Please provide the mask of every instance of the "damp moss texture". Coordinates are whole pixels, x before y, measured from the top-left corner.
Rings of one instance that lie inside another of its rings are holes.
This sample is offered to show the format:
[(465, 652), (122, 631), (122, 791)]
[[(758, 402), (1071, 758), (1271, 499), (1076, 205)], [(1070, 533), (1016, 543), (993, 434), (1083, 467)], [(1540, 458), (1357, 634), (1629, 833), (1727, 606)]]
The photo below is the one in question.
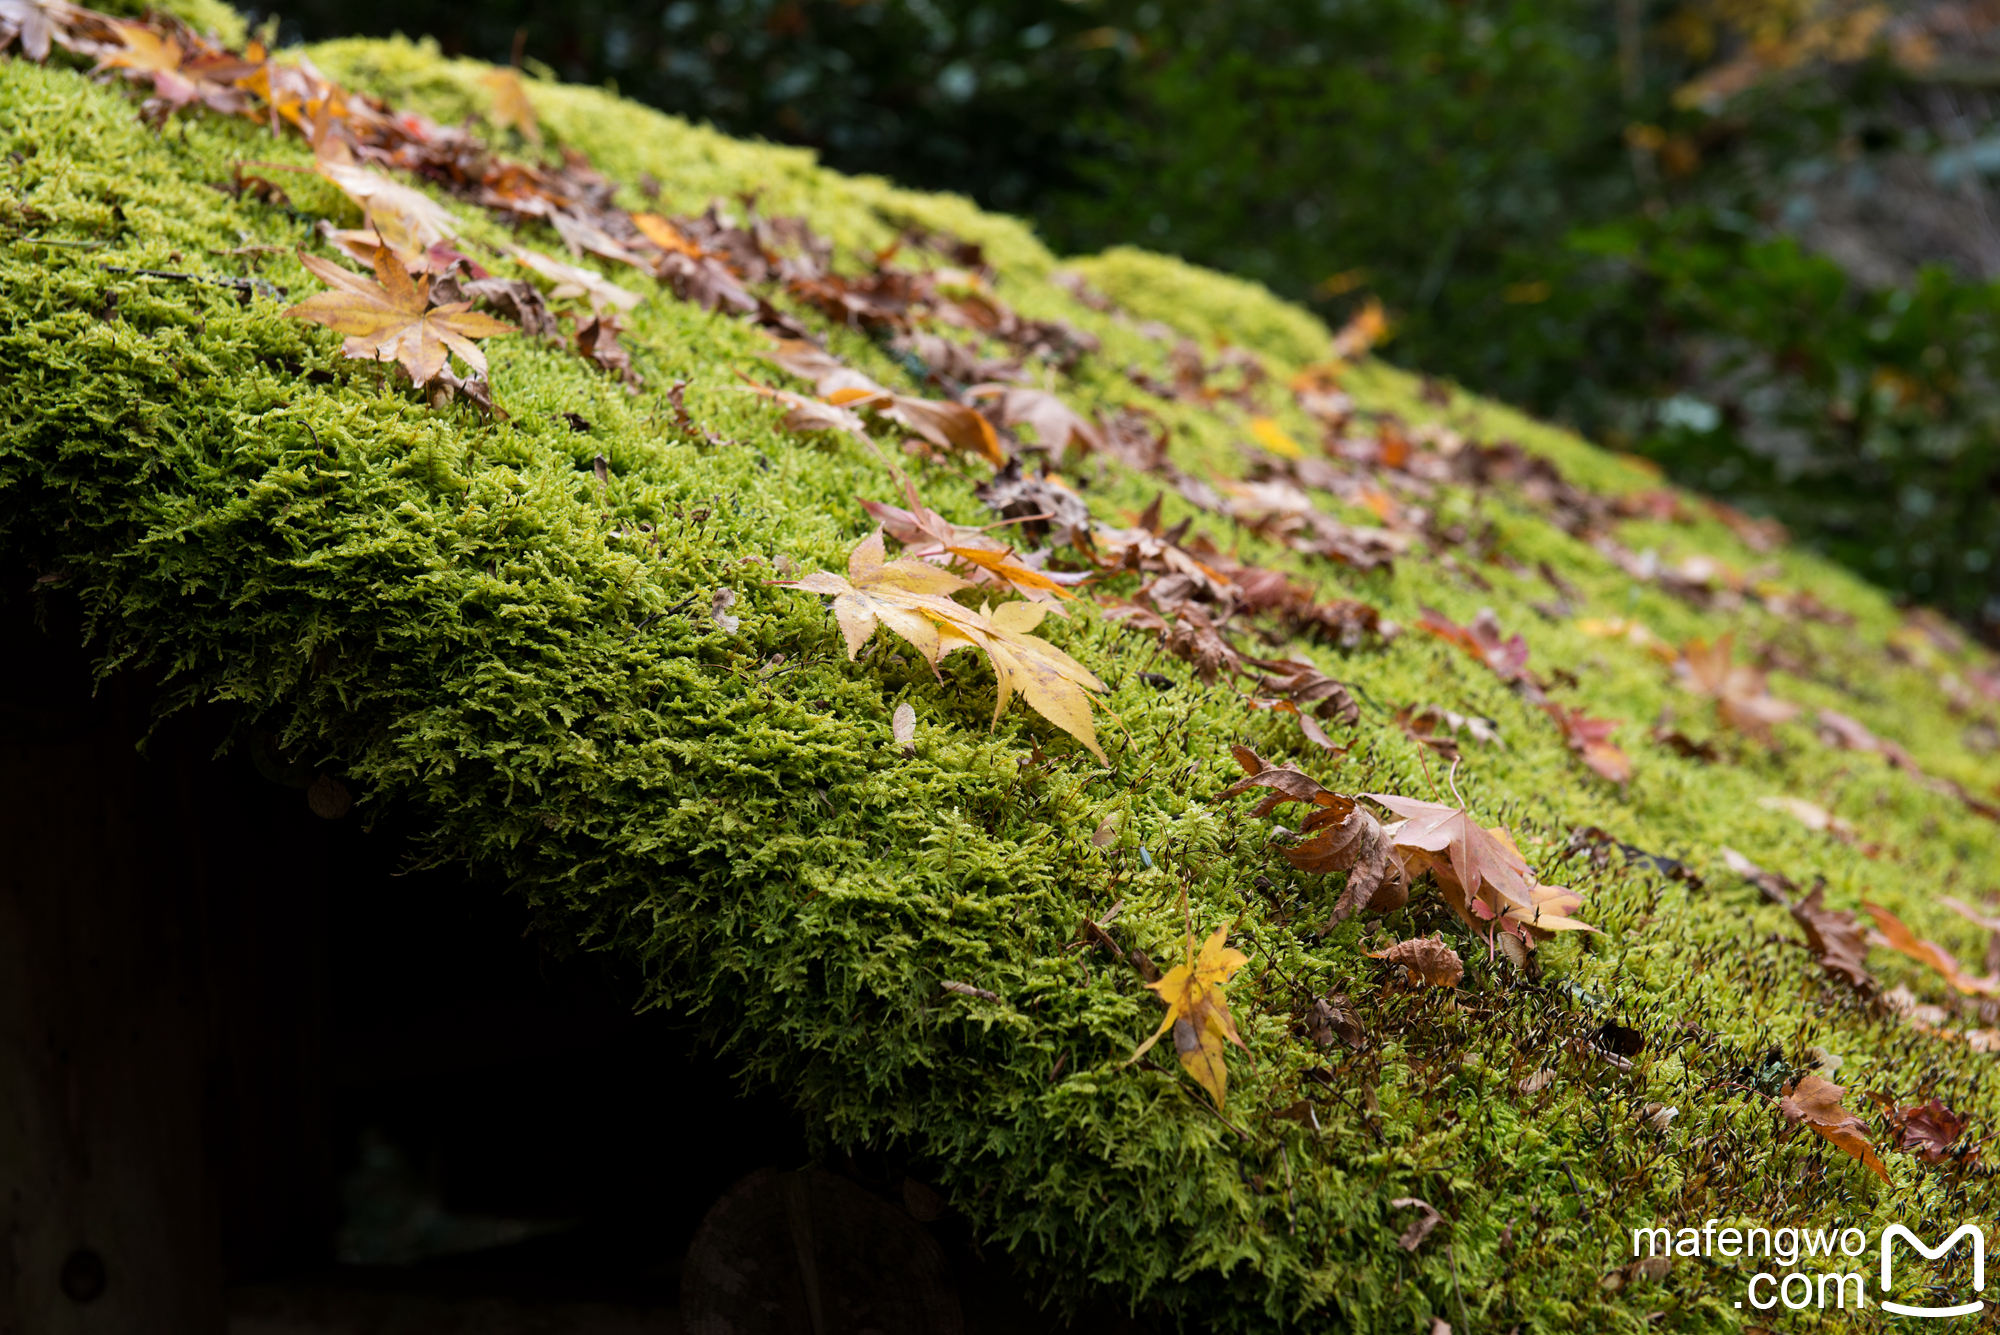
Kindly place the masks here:
[[(287, 300), (134, 270), (257, 278), (300, 298), (318, 287), (291, 255), (321, 217), (352, 223), (346, 199), (311, 174), (279, 174), (290, 210), (219, 191), (239, 161), (309, 167), (301, 142), (210, 113), (147, 128), (128, 87), (7, 58), (0, 66), (0, 530), (7, 596), (80, 598), (103, 672), (147, 665), (177, 702), (222, 701), (356, 793), (355, 821), (394, 807), (426, 833), (425, 850), (517, 900), (549, 941), (636, 961), (648, 1004), (693, 1018), (754, 1085), (782, 1092), (828, 1147), (867, 1146), (902, 1157), (1054, 1304), (1111, 1300), (1156, 1329), (1421, 1331), (1716, 1330), (1748, 1324), (1743, 1262), (1694, 1258), (1631, 1274), (1633, 1227), (1721, 1220), (1942, 1230), (2000, 1204), (1983, 1161), (1928, 1163), (1895, 1147), (1872, 1099), (1945, 1101), (1987, 1142), (2000, 1106), (1966, 1013), (1926, 1027), (1839, 984), (1817, 965), (1787, 913), (1723, 866), (1725, 845), (1850, 909), (1868, 899), (1975, 962), (1984, 936), (1938, 903), (2000, 888), (2000, 827), (1879, 757), (1824, 745), (1811, 721), (1826, 706), (1905, 746), (1928, 773), (1994, 797), (1977, 651), (1914, 631), (1883, 594), (1801, 549), (1755, 552), (1690, 501), (1691, 521), (1627, 520), (1619, 540), (1675, 561), (1702, 555), (1848, 613), (1850, 627), (1787, 617), (1755, 601), (1705, 610), (1625, 571), (1513, 488), (1439, 489), (1440, 520), (1491, 531), (1500, 563), (1426, 548), (1367, 576), (1290, 552), (1166, 494), (1165, 520), (1191, 518), (1224, 549), (1413, 626), (1427, 605), (1462, 623), (1489, 606), (1544, 673), (1573, 673), (1560, 698), (1612, 720), (1637, 772), (1621, 790), (1584, 769), (1545, 716), (1467, 654), (1412, 629), (1384, 647), (1286, 646), (1355, 688), (1364, 707), (1342, 758), (1087, 607), (1042, 631), (1111, 686), (1097, 713), (1108, 766), (1016, 703), (990, 728), (995, 682), (985, 662), (953, 655), (941, 678), (890, 639), (850, 662), (824, 599), (771, 583), (785, 567), (838, 570), (871, 526), (855, 497), (901, 501), (881, 463), (850, 438), (790, 435), (738, 374), (773, 380), (766, 334), (650, 285), (624, 339), (647, 388), (635, 395), (573, 353), (510, 336), (487, 343), (504, 422), (427, 400), (320, 328), (279, 318)], [(1083, 411), (1145, 402), (1171, 426), (1174, 463), (1208, 479), (1244, 473), (1244, 415), (1147, 396), (1124, 369), (1172, 378), (1148, 321), (1257, 354), (1273, 374), (1270, 412), (1301, 442), (1319, 437), (1281, 388), (1300, 365), (1328, 357), (1329, 331), (1257, 287), (1135, 250), (1068, 262), (1129, 315), (1116, 319), (1073, 298), (1030, 228), (965, 202), (824, 171), (804, 151), (732, 140), (592, 89), (529, 81), (544, 131), (636, 194), (650, 175), (670, 212), (755, 193), (765, 215), (801, 214), (855, 263), (913, 224), (982, 244), (1005, 302), (1092, 331), (1104, 345), (1055, 387)], [(1482, 823), (1507, 825), (1543, 881), (1574, 886), (1599, 929), (1544, 945), (1534, 979), (1488, 951), (1420, 883), (1406, 909), (1320, 931), (1341, 880), (1295, 873), (1246, 800), (1218, 800), (1241, 742), (1339, 789), (1449, 799), (1445, 767), (1392, 718), (1414, 704), (1490, 720), (1499, 740), (1466, 743), (1455, 786)], [(1162, 1049), (1125, 1064), (1160, 1015), (1133, 969), (1077, 941), (1118, 900), (1120, 939), (1168, 963), (1219, 924), (1251, 959), (1229, 989), (1243, 1037), (1222, 1115)], [(1364, 360), (1343, 381), (1362, 409), (1523, 446), (1602, 495), (1659, 488), (1643, 467), (1504, 408)], [(1734, 631), (1740, 657), (1774, 646), (1773, 692), (1805, 707), (1768, 749), (1731, 733), (1644, 647), (1585, 628), (1616, 616), (1674, 643)], [(346, 41), (309, 53), (330, 76), (450, 123), (488, 110), (482, 67), (406, 42)], [(1779, 1115), (1775, 1092), (1832, 1054), (1894, 1185)], [(1466, 959), (1459, 988), (1412, 990), (1367, 951), (1437, 932)], [(1071, 475), (1099, 520), (1127, 524), (1162, 483), (1098, 458)], [(926, 501), (959, 523), (991, 522), (971, 491), (983, 468), (918, 467)], [(912, 382), (869, 338), (802, 314), (839, 354), (891, 386)], [(1313, 996), (1347, 995), (1362, 1043), (1316, 1046), (1302, 1021)], [(1925, 1003), (1952, 1002), (1939, 974), (1878, 948), (1869, 967)], [(1691, 867), (1699, 885), (1626, 853), (1570, 854), (1581, 827)], [(1648, 737), (1663, 708), (1720, 756), (1690, 759)], [(1622, 1071), (1589, 1043), (1611, 1021), (1645, 1044)], [(1803, 798), (1852, 823), (1843, 839), (1764, 799)], [(1413, 1250), (1398, 1241), (1420, 1213), (1398, 1199), (1426, 1200), (1443, 1218)], [(695, 422), (727, 443), (678, 429), (665, 390), (681, 380)], [(471, 243), (502, 239), (498, 225), (460, 204)], [(720, 588), (736, 592), (734, 630), (707, 612)], [(916, 710), (913, 745), (891, 740), (899, 703)]]

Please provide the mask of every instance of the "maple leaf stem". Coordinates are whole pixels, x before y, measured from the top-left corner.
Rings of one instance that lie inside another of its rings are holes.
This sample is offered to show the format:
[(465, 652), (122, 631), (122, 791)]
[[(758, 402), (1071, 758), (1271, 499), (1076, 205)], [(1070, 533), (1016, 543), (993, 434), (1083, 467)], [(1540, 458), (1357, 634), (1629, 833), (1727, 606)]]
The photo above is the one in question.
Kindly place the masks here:
[(1453, 759), (1448, 776), (1448, 785), (1459, 806), (1464, 809), (1467, 805), (1457, 789), (1455, 779), (1456, 771), (1463, 757)]

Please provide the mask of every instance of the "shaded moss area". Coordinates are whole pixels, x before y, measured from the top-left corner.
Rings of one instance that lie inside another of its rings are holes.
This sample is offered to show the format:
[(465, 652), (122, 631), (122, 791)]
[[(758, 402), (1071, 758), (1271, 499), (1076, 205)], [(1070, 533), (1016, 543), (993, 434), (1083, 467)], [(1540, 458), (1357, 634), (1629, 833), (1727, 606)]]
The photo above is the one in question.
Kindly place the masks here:
[[(1893, 1190), (1814, 1136), (1784, 1134), (1772, 1094), (1825, 1050), (1842, 1056), (1841, 1082), (1907, 1103), (1939, 1095), (1986, 1138), (2000, 1107), (1980, 1057), (1834, 985), (1782, 911), (1722, 868), (1727, 844), (1850, 907), (1866, 896), (1970, 959), (1984, 944), (1934, 896), (1973, 898), (2000, 879), (2000, 828), (1873, 756), (1830, 750), (1812, 735), (1811, 710), (1832, 706), (1906, 746), (1927, 771), (1989, 795), (1993, 765), (1968, 748), (1941, 677), (1972, 660), (1895, 634), (1903, 619), (1878, 592), (1802, 552), (1752, 553), (1720, 521), (1626, 523), (1625, 543), (1756, 568), (1853, 616), (1852, 628), (1696, 606), (1631, 577), (1512, 490), (1439, 489), (1439, 519), (1491, 533), (1506, 565), (1420, 555), (1366, 577), (1297, 556), (1166, 496), (1165, 518), (1207, 524), (1220, 546), (1413, 624), (1426, 605), (1464, 622), (1485, 605), (1578, 683), (1563, 698), (1618, 720), (1638, 773), (1622, 792), (1583, 770), (1541, 713), (1455, 648), (1414, 632), (1378, 649), (1290, 645), (1357, 689), (1365, 708), (1341, 760), (1088, 610), (1041, 630), (1111, 685), (1099, 718), (1108, 767), (1016, 705), (991, 730), (992, 672), (959, 654), (938, 678), (887, 637), (850, 663), (822, 600), (774, 585), (781, 561), (836, 570), (869, 527), (854, 497), (896, 500), (888, 474), (856, 442), (788, 435), (737, 373), (769, 378), (763, 334), (652, 289), (625, 339), (648, 389), (636, 396), (571, 353), (508, 337), (487, 344), (505, 422), (429, 405), (381, 366), (342, 360), (335, 335), (278, 317), (286, 298), (132, 270), (257, 279), (300, 298), (316, 286), (290, 255), (320, 217), (352, 221), (345, 199), (312, 175), (281, 173), (287, 208), (222, 192), (236, 162), (310, 164), (301, 143), (210, 116), (147, 130), (124, 91), (12, 60), (0, 64), (1, 544), (13, 589), (82, 599), (104, 671), (148, 665), (185, 701), (229, 700), (301, 759), (340, 772), (368, 812), (396, 805), (428, 828), (427, 851), (517, 895), (550, 941), (643, 961), (650, 1004), (700, 1018), (753, 1084), (778, 1089), (835, 1145), (902, 1152), (1058, 1301), (1106, 1293), (1162, 1326), (1204, 1330), (1472, 1328), (1709, 1330), (1742, 1323), (1743, 1271), (1700, 1260), (1621, 1286), (1633, 1227), (1710, 1219), (1937, 1228), (1995, 1208), (1983, 1166), (1932, 1166), (1884, 1147)], [(1123, 368), (1166, 376), (1164, 345), (1050, 281), (1059, 266), (1023, 226), (952, 200), (830, 175), (798, 151), (734, 142), (585, 88), (530, 86), (545, 128), (626, 188), (655, 177), (671, 210), (754, 191), (765, 214), (802, 213), (852, 261), (916, 224), (982, 243), (1016, 309), (1081, 325), (1103, 340), (1062, 392), (1081, 409), (1145, 403), (1173, 427), (1175, 463), (1212, 478), (1245, 471), (1243, 414), (1149, 398)], [(1601, 934), (1547, 944), (1534, 982), (1470, 937), (1425, 887), (1389, 919), (1320, 928), (1340, 884), (1291, 871), (1264, 823), (1217, 799), (1241, 741), (1344, 790), (1446, 796), (1444, 769), (1391, 715), (1425, 703), (1492, 720), (1500, 743), (1468, 748), (1454, 782), (1483, 822), (1508, 825), (1544, 881), (1576, 886)], [(1230, 992), (1253, 1061), (1233, 1054), (1227, 1118), (1167, 1063), (1122, 1064), (1159, 1017), (1133, 971), (1078, 942), (1079, 923), (1121, 901), (1124, 939), (1166, 962), (1220, 923), (1251, 959)], [(1255, 287), (1133, 251), (1075, 266), (1133, 315), (1257, 352), (1280, 384), (1326, 346), (1325, 330)], [(1808, 707), (1770, 752), (1726, 733), (1644, 648), (1586, 634), (1583, 616), (1636, 618), (1670, 642), (1725, 632), (1785, 650), (1777, 691)], [(1507, 410), (1364, 364), (1346, 382), (1361, 406), (1528, 446), (1582, 486), (1617, 494), (1655, 486), (1645, 471)], [(328, 74), (448, 121), (485, 110), (479, 67), (405, 44), (347, 42), (312, 51)], [(1409, 992), (1364, 951), (1436, 930), (1467, 959), (1458, 991)], [(1075, 476), (1098, 519), (1123, 522), (1157, 494), (1157, 481), (1098, 461)], [(1367, 1042), (1323, 1051), (1305, 1032), (1314, 997), (1348, 994)], [(987, 522), (969, 471), (924, 468), (924, 499), (958, 523)], [(1571, 853), (1571, 832), (1588, 825), (1700, 872), (1699, 887), (1635, 858)], [(856, 331), (825, 329), (829, 346), (888, 385), (910, 384), (899, 362)], [(1848, 845), (1758, 802), (1773, 795), (1817, 801), (1860, 828)], [(1708, 765), (1646, 740), (1663, 706), (1724, 752)], [(1645, 1052), (1623, 1073), (1586, 1041), (1609, 1021), (1641, 1032)], [(1943, 1002), (1936, 976), (1877, 951), (1876, 972)], [(1411, 1252), (1405, 1196), (1432, 1202), (1445, 1221)], [(730, 444), (679, 430), (664, 391), (681, 380), (695, 421)], [(1540, 562), (1574, 587), (1572, 615), (1530, 611), (1551, 596)], [(913, 755), (891, 742), (891, 711), (907, 701), (919, 718)], [(721, 588), (737, 593), (733, 632), (707, 614)], [(1658, 1103), (1679, 1109), (1665, 1133), (1635, 1115)], [(1272, 404), (1287, 431), (1315, 440), (1308, 418)], [(503, 232), (462, 208), (473, 243)]]

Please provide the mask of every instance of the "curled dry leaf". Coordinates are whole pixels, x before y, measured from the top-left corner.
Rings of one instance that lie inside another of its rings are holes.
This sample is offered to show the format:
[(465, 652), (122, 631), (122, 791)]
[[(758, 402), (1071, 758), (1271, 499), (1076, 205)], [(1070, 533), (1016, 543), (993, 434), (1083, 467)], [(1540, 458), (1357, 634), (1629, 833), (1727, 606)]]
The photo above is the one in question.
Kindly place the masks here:
[(1422, 983), (1430, 986), (1457, 987), (1463, 976), (1463, 964), (1457, 953), (1441, 941), (1431, 938), (1417, 938), (1400, 942), (1380, 951), (1368, 952), (1371, 958), (1381, 959), (1407, 969), (1411, 984)]
[(1029, 426), (1034, 430), (1036, 444), (1058, 456), (1074, 444), (1085, 453), (1093, 453), (1105, 448), (1102, 434), (1098, 427), (1072, 409), (1057, 396), (1045, 390), (987, 384), (974, 387), (967, 396), (976, 399), (997, 397), (1000, 421), (1007, 427)]
[(728, 609), (734, 605), (738, 596), (734, 589), (723, 587), (715, 590), (711, 598), (710, 608), (711, 618), (717, 626), (727, 634), (736, 634), (740, 626), (740, 617), (728, 614)]
[(1398, 1240), (1398, 1245), (1406, 1251), (1414, 1251), (1421, 1245), (1441, 1220), (1442, 1214), (1426, 1201), (1419, 1198), (1408, 1197), (1392, 1199), (1389, 1203), (1392, 1209), (1416, 1209), (1421, 1212), (1420, 1217), (1404, 1231)]
[(1275, 419), (1267, 417), (1252, 417), (1247, 424), (1251, 435), (1267, 450), (1288, 459), (1299, 459), (1304, 457), (1305, 451), (1283, 428)]
[(1598, 930), (1571, 915), (1582, 906), (1582, 897), (1567, 889), (1538, 883), (1505, 827), (1480, 828), (1465, 810), (1413, 799), (1368, 793), (1368, 797), (1407, 818), (1395, 826), (1385, 827), (1409, 877), (1431, 871), (1448, 906), (1471, 928), (1491, 938), (1495, 931), (1517, 935), (1530, 944), (1543, 933)]
[(536, 112), (518, 72), (511, 68), (493, 68), (480, 77), (480, 83), (490, 91), (492, 100), (487, 119), (498, 130), (514, 129), (528, 142), (539, 147), (542, 141)]
[(1807, 1074), (1793, 1086), (1787, 1088), (1780, 1100), (1780, 1110), (1789, 1125), (1803, 1124), (1847, 1154), (1859, 1160), (1887, 1184), (1891, 1180), (1866, 1135), (1866, 1125), (1841, 1105), (1845, 1089), (1815, 1074)]
[(1517, 1087), (1524, 1095), (1538, 1092), (1553, 1082), (1557, 1073), (1551, 1068), (1544, 1067), (1537, 1070), (1519, 1082)]
[(486, 372), (486, 358), (471, 340), (514, 331), (512, 326), (470, 309), (470, 302), (455, 302), (433, 308), (429, 302), (430, 277), (413, 279), (385, 246), (375, 252), (375, 280), (300, 251), (299, 261), (331, 288), (283, 312), (288, 317), (319, 323), (346, 336), (342, 354), (350, 358), (398, 362), (418, 387), (435, 380), (446, 363), (447, 351), (455, 353), (478, 374)]
[(1814, 832), (1826, 833), (1845, 842), (1852, 842), (1856, 836), (1855, 826), (1816, 803), (1788, 796), (1768, 796), (1758, 799), (1758, 805), (1767, 809), (1785, 812)]
[(630, 311), (644, 299), (641, 295), (612, 283), (593, 271), (555, 259), (539, 252), (521, 248), (508, 248), (507, 253), (519, 264), (555, 284), (549, 295), (557, 299), (587, 298), (594, 311), (608, 306)]
[(1727, 868), (1758, 888), (1767, 900), (1790, 909), (1797, 886), (1782, 874), (1765, 870), (1733, 848), (1723, 846), (1720, 850)]
[(1333, 1048), (1337, 1041), (1356, 1048), (1361, 1046), (1365, 1031), (1360, 1021), (1353, 1013), (1349, 999), (1344, 993), (1314, 998), (1306, 1018), (1307, 1032), (1316, 1045), (1323, 1049)]
[(1147, 985), (1167, 1004), (1168, 1011), (1157, 1030), (1127, 1059), (1134, 1062), (1152, 1048), (1161, 1036), (1171, 1031), (1181, 1065), (1208, 1093), (1219, 1110), (1225, 1105), (1227, 1077), (1223, 1046), (1229, 1042), (1246, 1051), (1228, 1007), (1225, 986), (1249, 957), (1226, 945), (1227, 925), (1217, 928), (1195, 954), (1191, 936), (1188, 940), (1189, 959)]
[(1425, 607), (1417, 623), (1419, 628), (1460, 648), (1504, 680), (1530, 682), (1532, 678), (1526, 667), (1530, 651), (1524, 637), (1518, 633), (1504, 640), (1492, 608), (1481, 608), (1469, 626), (1459, 626), (1433, 609)]
[(1303, 840), (1283, 853), (1293, 867), (1317, 876), (1346, 871), (1349, 879), (1329, 914), (1329, 927), (1358, 911), (1389, 912), (1407, 902), (1407, 879), (1382, 826), (1352, 798), (1330, 791), (1296, 769), (1267, 765), (1253, 749), (1238, 745), (1231, 751), (1247, 775), (1220, 793), (1221, 799), (1236, 796), (1256, 786), (1271, 791), (1250, 814), (1264, 818), (1285, 802), (1303, 802), (1316, 808), (1301, 825)]

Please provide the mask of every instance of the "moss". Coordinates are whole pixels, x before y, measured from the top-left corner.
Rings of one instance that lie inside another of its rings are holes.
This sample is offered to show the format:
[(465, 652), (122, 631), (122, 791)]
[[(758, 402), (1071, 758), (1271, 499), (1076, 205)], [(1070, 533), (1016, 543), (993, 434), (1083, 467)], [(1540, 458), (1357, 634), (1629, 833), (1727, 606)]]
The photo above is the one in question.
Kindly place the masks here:
[(1227, 341), (1282, 361), (1298, 365), (1326, 358), (1331, 334), (1314, 315), (1281, 300), (1257, 282), (1198, 268), (1172, 257), (1123, 246), (1073, 262), (1073, 267), (1088, 281), (1143, 319), (1159, 320), (1206, 342)]
[[(1930, 895), (1993, 883), (1997, 828), (1875, 758), (1826, 750), (1797, 722), (1771, 753), (1721, 737), (1728, 761), (1704, 766), (1645, 741), (1663, 706), (1706, 734), (1708, 715), (1645, 651), (1533, 613), (1543, 560), (1573, 584), (1586, 614), (1640, 618), (1670, 641), (1732, 629), (1808, 665), (1779, 692), (1851, 714), (1970, 787), (1991, 783), (1936, 682), (1961, 655), (1920, 667), (1884, 652), (1900, 616), (1879, 593), (1804, 552), (1751, 553), (1720, 523), (1627, 526), (1629, 544), (1758, 567), (1853, 614), (1854, 629), (1695, 609), (1629, 577), (1514, 493), (1438, 493), (1439, 515), (1492, 526), (1509, 565), (1407, 560), (1393, 576), (1304, 563), (1243, 530), (1216, 534), (1243, 555), (1412, 621), (1427, 604), (1461, 620), (1490, 604), (1592, 713), (1618, 718), (1639, 772), (1622, 793), (1582, 771), (1540, 714), (1460, 653), (1421, 635), (1353, 654), (1293, 645), (1359, 690), (1368, 708), (1341, 761), (1090, 614), (1048, 632), (1107, 679), (1105, 767), (1018, 706), (989, 732), (992, 675), (960, 654), (939, 681), (890, 643), (850, 663), (819, 599), (768, 584), (778, 557), (834, 569), (865, 530), (854, 496), (888, 497), (890, 480), (855, 446), (785, 435), (735, 373), (758, 370), (761, 335), (655, 292), (626, 338), (651, 389), (634, 397), (568, 353), (505, 338), (488, 345), (508, 422), (428, 406), (263, 295), (108, 271), (106, 265), (246, 276), (311, 291), (289, 249), (343, 203), (309, 177), (286, 176), (291, 212), (213, 190), (239, 159), (305, 163), (300, 144), (210, 116), (148, 131), (124, 93), (65, 71), (2, 63), (0, 544), (12, 584), (83, 601), (104, 670), (149, 665), (180, 700), (229, 700), (296, 751), (427, 831), (428, 851), (516, 895), (552, 943), (620, 952), (645, 964), (649, 1003), (699, 1018), (754, 1082), (783, 1090), (831, 1146), (868, 1144), (901, 1152), (1060, 1300), (1096, 1290), (1186, 1329), (1420, 1329), (1433, 1314), (1475, 1329), (1711, 1329), (1741, 1324), (1741, 1274), (1695, 1262), (1637, 1290), (1605, 1287), (1637, 1224), (1723, 1216), (1922, 1227), (1993, 1209), (1987, 1177), (1885, 1151), (1894, 1190), (1815, 1139), (1784, 1137), (1768, 1091), (1818, 1044), (1846, 1057), (1842, 1079), (1912, 1101), (1936, 1092), (1986, 1134), (1997, 1108), (1982, 1062), (1831, 987), (1781, 912), (1722, 870), (1724, 844), (1804, 881), (1823, 874), (1833, 906), (1879, 900), (1965, 958), (1981, 944)], [(1580, 889), (1601, 935), (1550, 944), (1534, 986), (1488, 956), (1424, 893), (1388, 920), (1317, 930), (1338, 886), (1294, 873), (1220, 791), (1236, 740), (1299, 763), (1344, 790), (1441, 794), (1445, 775), (1388, 715), (1424, 702), (1494, 719), (1502, 744), (1470, 748), (1455, 781), (1482, 819), (1510, 824), (1535, 867)], [(1162, 364), (1163, 347), (1046, 281), (1057, 263), (1021, 225), (948, 200), (821, 171), (801, 151), (732, 141), (588, 89), (534, 85), (544, 124), (628, 187), (650, 172), (676, 209), (755, 189), (768, 212), (803, 212), (852, 256), (916, 220), (984, 243), (1021, 310), (1075, 320), (1105, 340), (1065, 392), (1086, 408), (1141, 399), (1119, 368)], [(1128, 939), (1162, 959), (1181, 951), (1184, 894), (1198, 931), (1229, 921), (1252, 962), (1231, 991), (1254, 1061), (1234, 1060), (1227, 1122), (1172, 1071), (1122, 1063), (1156, 1020), (1133, 973), (1072, 945), (1081, 919), (1121, 900)], [(1254, 287), (1132, 251), (1080, 266), (1134, 313), (1262, 352), (1281, 376), (1324, 351), (1324, 329)], [(1641, 470), (1560, 432), (1462, 394), (1434, 406), (1407, 376), (1374, 366), (1351, 378), (1360, 402), (1545, 452), (1578, 481), (1614, 493), (1652, 485)], [(480, 110), (479, 67), (409, 43), (340, 43), (312, 52), (324, 69), (446, 120)], [(1469, 965), (1457, 994), (1401, 992), (1361, 953), (1372, 942), (1437, 930)], [(1191, 470), (1238, 472), (1241, 416), (1146, 400), (1176, 427), (1175, 459)], [(1346, 991), (1377, 1047), (1323, 1054), (1300, 1034), (1307, 996)], [(1705, 874), (1698, 889), (1633, 860), (1566, 857), (1570, 831), (1591, 824)], [(1101, 518), (1143, 508), (1157, 484), (1109, 465), (1078, 475)], [(1811, 798), (1856, 822), (1872, 855), (1757, 804), (1773, 794)], [(1622, 1075), (1572, 1044), (1610, 1019), (1643, 1031), (1648, 1051)], [(981, 519), (967, 476), (942, 466), (924, 472), (925, 498), (963, 523)], [(1414, 1253), (1397, 1246), (1407, 1195), (1434, 1202), (1447, 1221)], [(676, 381), (724, 447), (680, 435), (659, 391)], [(858, 335), (828, 330), (835, 347), (887, 380), (897, 365)], [(914, 757), (891, 745), (890, 713), (902, 701), (919, 715)], [(1937, 999), (1935, 980), (1878, 951), (1883, 975)], [(721, 586), (739, 593), (735, 632), (703, 612)], [(1655, 1101), (1681, 1110), (1664, 1136), (1633, 1116)], [(997, 1003), (944, 991), (947, 978), (993, 991)]]

